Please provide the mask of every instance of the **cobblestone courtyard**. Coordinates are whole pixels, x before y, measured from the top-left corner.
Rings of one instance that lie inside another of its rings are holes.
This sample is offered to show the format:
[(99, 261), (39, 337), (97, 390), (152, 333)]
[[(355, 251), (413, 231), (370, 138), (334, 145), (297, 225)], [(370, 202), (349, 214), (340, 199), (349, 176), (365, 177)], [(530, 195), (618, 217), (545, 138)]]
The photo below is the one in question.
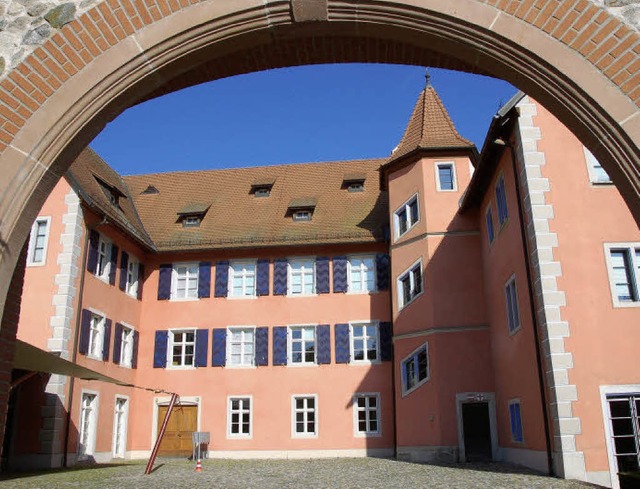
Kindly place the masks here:
[(145, 463), (97, 466), (36, 474), (23, 474), (0, 477), (0, 488), (77, 488), (88, 489), (99, 488), (154, 489), (177, 488), (271, 489), (292, 488), (349, 488), (358, 487), (375, 489), (380, 488), (493, 488), (523, 488), (532, 489), (541, 488), (576, 489), (594, 487), (588, 484), (545, 477), (512, 466), (499, 464), (424, 465), (380, 459), (357, 459), (289, 460), (238, 461), (226, 460), (205, 460), (203, 473), (194, 473), (194, 463), (174, 459), (158, 461), (152, 474), (148, 476), (143, 475)]

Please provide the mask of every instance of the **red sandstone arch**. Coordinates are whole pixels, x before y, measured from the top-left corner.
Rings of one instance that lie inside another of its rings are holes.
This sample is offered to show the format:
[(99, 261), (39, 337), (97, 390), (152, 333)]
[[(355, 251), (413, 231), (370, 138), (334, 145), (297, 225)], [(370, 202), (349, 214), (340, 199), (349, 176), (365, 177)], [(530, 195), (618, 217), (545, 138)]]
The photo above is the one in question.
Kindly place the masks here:
[(621, 190), (636, 219), (640, 221), (640, 87), (640, 34), (586, 0), (392, 0), (106, 0), (67, 26), (10, 72), (0, 85), (0, 237), (4, 243), (0, 260), (0, 307), (4, 304), (10, 278), (35, 213), (74, 157), (108, 121), (136, 102), (182, 87), (228, 75), (274, 67), (324, 62), (364, 61), (420, 64), (486, 73), (506, 79), (544, 103), (591, 147)]

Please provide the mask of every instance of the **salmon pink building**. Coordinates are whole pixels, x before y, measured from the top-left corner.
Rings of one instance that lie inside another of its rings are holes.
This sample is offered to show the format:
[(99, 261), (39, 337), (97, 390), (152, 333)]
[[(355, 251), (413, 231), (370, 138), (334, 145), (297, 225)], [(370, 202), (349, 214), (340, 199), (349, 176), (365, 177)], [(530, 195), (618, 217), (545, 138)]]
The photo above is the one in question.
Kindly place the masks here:
[(520, 92), (495, 115), (481, 151), (459, 134), (432, 85), (428, 85), (419, 96), (400, 144), (386, 158), (120, 177), (89, 148), (82, 153), (48, 199), (35, 222), (30, 239), (12, 393), (4, 453), (9, 468), (29, 468), (149, 457), (173, 393), (179, 396), (160, 446), (160, 456), (190, 456), (193, 432), (209, 433), (209, 458), (293, 458), (378, 456), (410, 461), (505, 461), (566, 477), (618, 488), (618, 473), (639, 470), (640, 375), (638, 369), (640, 282), (640, 233), (616, 188), (585, 146), (539, 104)]

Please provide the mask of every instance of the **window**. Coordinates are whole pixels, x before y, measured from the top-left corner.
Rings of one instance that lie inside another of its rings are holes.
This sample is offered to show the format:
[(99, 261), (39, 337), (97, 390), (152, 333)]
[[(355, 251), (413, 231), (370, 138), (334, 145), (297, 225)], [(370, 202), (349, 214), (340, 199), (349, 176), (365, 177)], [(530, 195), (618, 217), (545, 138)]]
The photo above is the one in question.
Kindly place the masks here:
[(505, 290), (507, 310), (507, 316), (509, 332), (511, 334), (520, 329), (519, 307), (518, 302), (515, 274), (507, 282), (505, 285)]
[(524, 441), (522, 424), (521, 411), (521, 407), (520, 400), (515, 400), (509, 401), (509, 409), (512, 441), (518, 443), (523, 443)]
[(640, 393), (631, 394), (607, 396), (607, 400), (609, 411), (611, 434), (613, 439), (612, 447), (617, 464), (617, 472), (632, 472), (640, 470)]
[(255, 355), (255, 328), (228, 328), (227, 353), (226, 366), (253, 366)]
[(636, 306), (640, 305), (640, 296), (638, 287), (640, 276), (640, 245), (636, 244), (607, 244), (605, 246), (609, 275), (610, 285), (614, 306), (619, 307), (623, 307)]
[(453, 162), (449, 163), (436, 163), (437, 183), (437, 191), (453, 191), (457, 190), (457, 184), (455, 176), (455, 170), (454, 163)]
[(254, 196), (257, 197), (268, 197), (270, 194), (271, 187), (258, 187), (255, 189)]
[(251, 397), (232, 397), (228, 399), (228, 438), (250, 438), (252, 434), (252, 424), (251, 401)]
[(256, 262), (231, 262), (230, 267), (231, 297), (254, 297), (256, 293)]
[(363, 192), (364, 190), (364, 182), (351, 182), (347, 187), (348, 192), (353, 193), (359, 192)]
[(354, 256), (348, 258), (348, 265), (349, 269), (348, 273), (349, 279), (349, 283), (348, 288), (349, 292), (362, 293), (375, 292), (376, 288), (376, 283), (375, 279), (376, 275), (375, 264), (375, 257), (371, 256)]
[(293, 221), (310, 221), (312, 217), (312, 211), (308, 211), (304, 210), (306, 211), (297, 211), (293, 212), (292, 217)]
[(129, 262), (128, 260), (126, 275), (127, 273), (125, 288), (125, 292), (133, 297), (137, 297), (138, 288), (138, 284), (139, 264), (138, 260), (132, 256), (129, 256)]
[(583, 146), (586, 161), (588, 169), (589, 176), (591, 183), (598, 184), (611, 184), (612, 182), (608, 174), (602, 167), (599, 161), (595, 157), (587, 148)]
[(104, 333), (105, 317), (92, 313), (90, 318), (89, 343), (88, 356), (92, 357), (96, 359), (103, 360), (103, 343)]
[(315, 326), (293, 326), (289, 328), (289, 346), (288, 350), (289, 354), (288, 364), (311, 365), (316, 363), (316, 343)]
[(307, 395), (303, 396), (292, 396), (292, 408), (293, 418), (292, 437), (304, 437), (317, 436), (317, 396), (313, 395)]
[(114, 420), (113, 454), (114, 458), (124, 458), (126, 450), (127, 432), (128, 408), (128, 399), (123, 397), (116, 397), (115, 403)]
[(83, 393), (81, 400), (80, 427), (78, 453), (78, 459), (85, 459), (94, 453), (95, 445), (95, 438), (97, 423), (97, 410), (98, 398), (97, 394), (91, 393)]
[(169, 347), (168, 351), (170, 356), (170, 365), (174, 367), (194, 367), (195, 337), (195, 330), (174, 330), (169, 332)]
[(38, 217), (34, 222), (31, 231), (28, 248), (27, 264), (28, 266), (39, 265), (44, 265), (46, 261), (47, 248), (48, 242), (49, 228), (51, 217)]
[(107, 282), (109, 279), (111, 264), (110, 259), (112, 243), (102, 236), (100, 236), (98, 244), (96, 275)]
[(133, 329), (123, 325), (122, 330), (121, 344), (120, 357), (120, 365), (126, 367), (132, 367), (133, 349), (133, 343), (134, 333)]
[(374, 323), (354, 323), (350, 324), (351, 332), (350, 336), (351, 340), (351, 358), (354, 363), (367, 362), (374, 362), (379, 360), (379, 331), (378, 324)]
[(487, 236), (490, 244), (493, 242), (495, 236), (494, 231), (492, 211), (491, 204), (487, 209), (485, 217), (486, 217)]
[(199, 267), (198, 263), (179, 263), (173, 265), (172, 282), (172, 290), (171, 299), (192, 299), (198, 297), (198, 283)]
[(402, 361), (401, 374), (402, 372), (402, 380), (403, 396), (411, 392), (429, 380), (428, 344), (426, 343), (418, 348)]
[(380, 395), (376, 393), (374, 394), (354, 394), (354, 414), (355, 432), (356, 436), (371, 436), (380, 434)]
[(289, 295), (312, 295), (315, 291), (315, 264), (313, 259), (294, 259), (289, 261)]
[(183, 228), (184, 227), (199, 227), (203, 218), (200, 216), (185, 216), (182, 221)]
[(499, 222), (500, 226), (504, 225), (508, 217), (507, 201), (506, 196), (504, 178), (502, 174), (499, 179), (495, 189), (498, 214)]
[(401, 237), (417, 223), (419, 219), (419, 212), (417, 194), (416, 194), (398, 209), (395, 211), (394, 220), (395, 222), (396, 238)]
[(422, 285), (422, 264), (420, 260), (398, 278), (399, 308), (403, 308), (413, 301), (417, 296), (421, 294), (423, 289)]

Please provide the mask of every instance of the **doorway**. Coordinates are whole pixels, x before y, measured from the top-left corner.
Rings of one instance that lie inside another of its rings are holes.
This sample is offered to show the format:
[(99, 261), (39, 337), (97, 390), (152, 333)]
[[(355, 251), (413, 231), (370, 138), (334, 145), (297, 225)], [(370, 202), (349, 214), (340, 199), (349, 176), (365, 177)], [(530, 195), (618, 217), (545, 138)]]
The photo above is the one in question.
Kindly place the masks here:
[[(194, 405), (176, 405), (173, 409), (163, 438), (158, 451), (158, 456), (173, 457), (191, 457), (193, 448), (192, 443), (192, 436), (193, 432), (197, 431), (197, 422), (198, 406)], [(158, 434), (169, 406), (158, 406), (157, 427)]]
[(488, 402), (470, 402), (462, 404), (463, 439), (465, 448), (465, 456), (467, 462), (487, 462), (492, 461), (492, 449), (490, 425), (489, 408)]

